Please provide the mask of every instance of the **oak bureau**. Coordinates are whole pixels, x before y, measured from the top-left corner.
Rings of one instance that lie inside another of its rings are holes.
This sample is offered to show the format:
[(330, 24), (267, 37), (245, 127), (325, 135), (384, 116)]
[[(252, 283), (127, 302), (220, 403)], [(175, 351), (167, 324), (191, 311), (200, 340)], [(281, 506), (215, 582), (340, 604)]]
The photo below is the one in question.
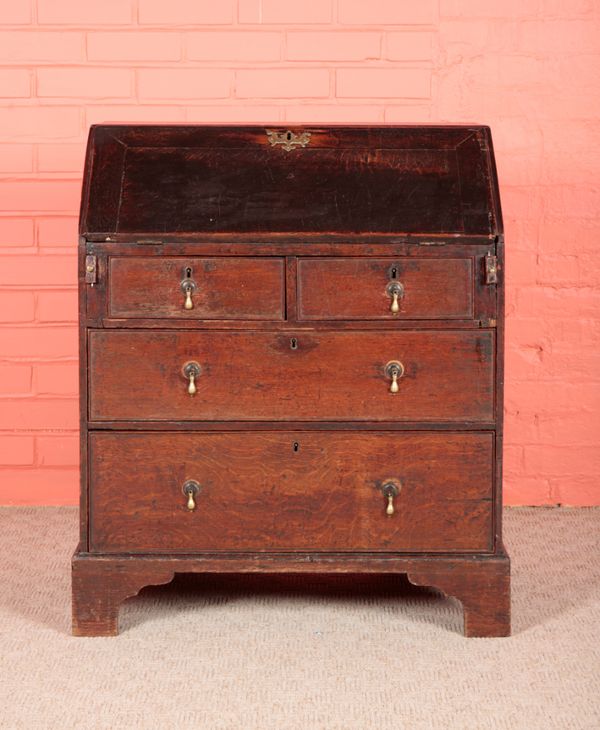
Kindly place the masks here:
[(503, 385), (503, 230), (490, 129), (480, 126), (350, 127), (143, 126), (99, 125), (90, 130), (80, 214), (81, 532), (73, 563), (73, 633), (80, 635), (116, 635), (120, 603), (146, 585), (167, 583), (179, 572), (401, 573), (414, 584), (434, 587), (462, 602), (467, 636), (501, 636), (510, 633), (509, 561), (501, 539), (501, 476)]

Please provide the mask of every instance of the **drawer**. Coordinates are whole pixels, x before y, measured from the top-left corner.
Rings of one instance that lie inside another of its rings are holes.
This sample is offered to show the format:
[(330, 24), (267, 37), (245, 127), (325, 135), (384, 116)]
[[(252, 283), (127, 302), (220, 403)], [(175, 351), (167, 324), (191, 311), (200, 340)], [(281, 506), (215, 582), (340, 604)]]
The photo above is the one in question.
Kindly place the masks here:
[(494, 414), (494, 331), (482, 330), (375, 332), (270, 332), (96, 330), (89, 333), (89, 415), (91, 421), (132, 420), (179, 420), (184, 421), (229, 420), (436, 421), (462, 421), (491, 422)]
[(283, 258), (229, 258), (137, 257), (111, 257), (109, 265), (109, 287), (108, 308), (110, 316), (128, 318), (237, 319), (260, 320), (282, 320), (285, 316), (285, 268)]
[[(372, 433), (326, 432), (166, 433), (96, 432), (89, 435), (91, 475), (90, 504), (90, 544), (92, 552), (182, 552), (234, 550), (269, 551), (301, 550), (314, 551), (490, 551), (492, 547), (492, 478), (493, 436), (487, 433)], [(191, 481), (195, 509), (190, 512), (184, 486)], [(390, 489), (393, 514), (386, 514), (391, 503), (386, 491)]]
[(298, 264), (298, 318), (304, 320), (454, 319), (471, 319), (474, 315), (474, 278), (472, 258), (419, 258), (406, 257), (397, 259), (371, 258), (299, 259)]

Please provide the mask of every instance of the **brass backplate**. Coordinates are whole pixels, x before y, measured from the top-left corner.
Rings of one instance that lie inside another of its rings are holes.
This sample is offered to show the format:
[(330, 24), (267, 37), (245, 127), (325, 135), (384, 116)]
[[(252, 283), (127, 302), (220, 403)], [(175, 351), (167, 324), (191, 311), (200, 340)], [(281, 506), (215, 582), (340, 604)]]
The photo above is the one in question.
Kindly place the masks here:
[(282, 131), (270, 130), (266, 130), (267, 137), (272, 147), (280, 145), (282, 149), (289, 152), (299, 147), (305, 147), (309, 144), (311, 136), (311, 132), (304, 132), (296, 133), (290, 130)]

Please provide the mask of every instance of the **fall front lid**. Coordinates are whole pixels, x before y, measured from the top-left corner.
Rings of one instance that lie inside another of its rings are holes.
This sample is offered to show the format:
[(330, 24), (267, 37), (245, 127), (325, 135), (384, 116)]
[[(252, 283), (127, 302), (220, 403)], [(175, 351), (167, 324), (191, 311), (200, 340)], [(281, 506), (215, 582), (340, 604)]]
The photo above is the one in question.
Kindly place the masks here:
[(492, 236), (502, 232), (502, 226), (490, 130), (479, 126), (383, 127), (264, 127), (102, 125), (91, 127), (88, 145), (79, 231), (89, 240), (182, 237), (222, 233), (265, 234), (276, 233), (415, 234), (459, 236)]

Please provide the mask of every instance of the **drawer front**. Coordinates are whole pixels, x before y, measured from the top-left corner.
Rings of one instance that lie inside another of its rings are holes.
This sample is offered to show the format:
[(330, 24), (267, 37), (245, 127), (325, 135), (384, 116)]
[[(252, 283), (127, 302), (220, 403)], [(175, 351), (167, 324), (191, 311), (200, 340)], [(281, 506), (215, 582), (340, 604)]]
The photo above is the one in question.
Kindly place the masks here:
[[(488, 551), (492, 549), (492, 491), (493, 435), (486, 433), (374, 433), (325, 432), (209, 433), (91, 433), (89, 438), (91, 471), (90, 508), (90, 543), (92, 552), (181, 552), (233, 550), (269, 551), (286, 550), (329, 551)], [(189, 511), (184, 485), (192, 480), (199, 489), (193, 496), (195, 509)], [(398, 490), (392, 497), (393, 514), (386, 514), (391, 501), (383, 492), (391, 486)]]
[(405, 257), (397, 259), (364, 258), (300, 259), (298, 263), (298, 317), (303, 320), (404, 319), (473, 319), (474, 281), (472, 258), (419, 258)]
[(269, 320), (282, 320), (285, 316), (285, 268), (283, 258), (253, 258), (111, 257), (109, 268), (109, 314), (114, 317), (133, 318), (230, 319)]
[[(494, 413), (494, 332), (489, 330), (374, 332), (269, 332), (127, 331), (95, 330), (89, 335), (89, 413), (91, 421), (130, 420), (238, 420), (463, 421), (492, 422)], [(198, 368), (192, 383), (189, 367)]]

